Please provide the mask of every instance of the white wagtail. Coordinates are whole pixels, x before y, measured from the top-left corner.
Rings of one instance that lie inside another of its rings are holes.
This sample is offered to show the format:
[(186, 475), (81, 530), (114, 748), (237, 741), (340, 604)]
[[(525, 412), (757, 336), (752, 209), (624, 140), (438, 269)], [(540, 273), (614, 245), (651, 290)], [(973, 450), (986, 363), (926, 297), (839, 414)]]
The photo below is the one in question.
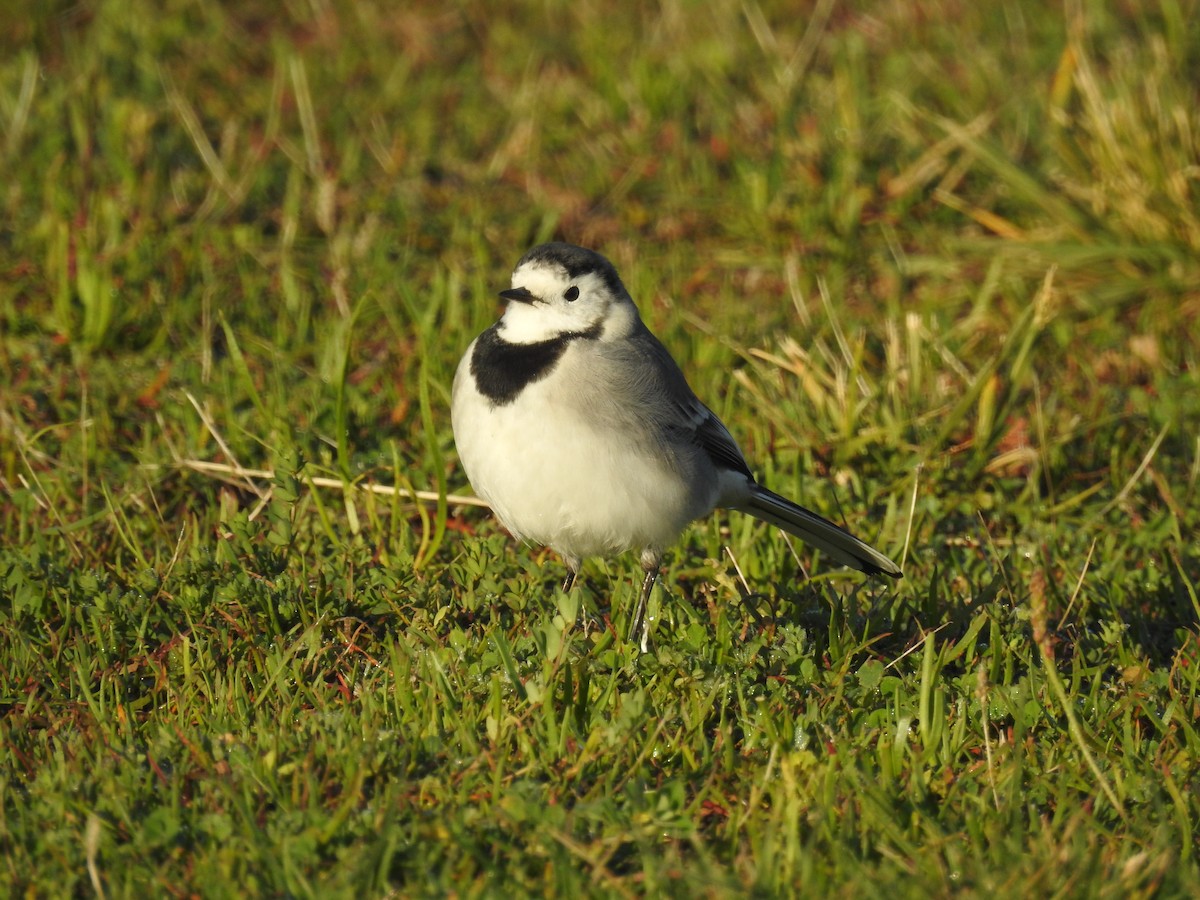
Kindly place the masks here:
[(686, 525), (720, 507), (742, 510), (802, 539), (840, 563), (868, 573), (900, 577), (902, 572), (894, 562), (842, 528), (758, 484), (726, 426), (694, 394), (671, 355), (646, 327), (612, 263), (598, 252), (555, 241), (534, 247), (521, 258), (512, 274), (512, 287), (498, 294), (508, 303), (501, 318), (472, 342), (457, 368), (452, 394), (452, 426), (459, 455), (472, 486), (516, 538), (551, 547), (562, 556), (569, 571), (562, 589), (570, 591), (583, 559), (638, 550), (645, 577), (630, 633), (647, 645), (646, 608), (665, 550), (677, 541)]

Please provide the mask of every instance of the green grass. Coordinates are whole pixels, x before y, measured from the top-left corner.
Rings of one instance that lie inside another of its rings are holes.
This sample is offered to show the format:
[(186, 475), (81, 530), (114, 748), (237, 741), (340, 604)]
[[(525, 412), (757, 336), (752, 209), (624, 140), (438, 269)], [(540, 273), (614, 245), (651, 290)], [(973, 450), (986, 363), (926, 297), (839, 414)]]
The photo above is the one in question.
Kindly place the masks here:
[[(12, 896), (751, 895), (1184, 897), (1200, 893), (1200, 441), (1199, 17), (1195, 0), (1137, 4), (814, 3), (800, 16), (786, 3), (542, 4), (107, 2), (12, 5), (0, 57), (0, 891)], [(449, 384), (461, 350), (494, 316), (512, 264), (531, 244), (553, 236), (597, 247), (614, 258), (648, 321), (736, 436), (765, 483), (846, 524), (904, 563), (902, 583), (865, 582), (738, 513), (699, 522), (667, 559), (649, 655), (623, 641), (638, 582), (635, 560), (590, 561), (575, 596), (555, 592), (564, 569), (550, 552), (517, 545), (480, 509), (366, 490), (372, 484), (450, 494), (466, 490), (448, 425)]]

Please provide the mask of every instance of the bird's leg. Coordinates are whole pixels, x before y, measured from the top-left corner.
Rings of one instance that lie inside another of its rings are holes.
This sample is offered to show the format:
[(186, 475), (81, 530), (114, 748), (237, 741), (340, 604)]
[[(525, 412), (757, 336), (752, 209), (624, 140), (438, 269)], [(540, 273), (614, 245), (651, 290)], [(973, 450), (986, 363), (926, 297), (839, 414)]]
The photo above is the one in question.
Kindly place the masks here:
[(640, 561), (645, 574), (639, 599), (629, 636), (630, 640), (638, 640), (639, 647), (643, 653), (649, 652), (649, 627), (646, 617), (648, 601), (657, 578), (662, 559), (661, 552), (648, 549), (642, 552)]
[[(581, 561), (570, 558), (565, 559), (567, 566), (567, 574), (562, 585), (562, 593), (570, 594), (576, 581), (580, 567)], [(586, 635), (587, 631), (587, 620), (581, 598), (576, 609), (576, 627), (581, 627)]]
[(642, 653), (649, 653), (649, 626), (646, 614), (648, 602), (657, 577), (657, 571), (646, 572), (643, 582), (641, 594), (639, 600), (638, 612), (631, 635), (631, 640), (640, 630), (639, 647)]

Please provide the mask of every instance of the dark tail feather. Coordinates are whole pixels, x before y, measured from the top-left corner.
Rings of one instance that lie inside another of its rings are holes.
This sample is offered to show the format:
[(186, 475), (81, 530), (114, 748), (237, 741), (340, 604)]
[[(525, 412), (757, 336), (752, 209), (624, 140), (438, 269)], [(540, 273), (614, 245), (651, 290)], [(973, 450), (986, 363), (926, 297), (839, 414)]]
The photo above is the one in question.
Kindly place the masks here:
[(881, 574), (898, 578), (903, 576), (900, 568), (887, 557), (834, 523), (758, 485), (754, 485), (750, 498), (738, 508), (777, 527), (825, 553), (839, 563), (872, 575)]

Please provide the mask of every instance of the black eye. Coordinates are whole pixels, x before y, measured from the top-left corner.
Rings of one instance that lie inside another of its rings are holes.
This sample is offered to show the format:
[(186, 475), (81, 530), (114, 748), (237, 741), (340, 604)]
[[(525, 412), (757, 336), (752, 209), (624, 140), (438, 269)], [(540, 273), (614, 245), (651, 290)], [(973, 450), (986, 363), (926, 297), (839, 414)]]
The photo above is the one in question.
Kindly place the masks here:
[(564, 298), (568, 301), (573, 301), (577, 299), (579, 295), (579, 288), (573, 285), (564, 292)]

